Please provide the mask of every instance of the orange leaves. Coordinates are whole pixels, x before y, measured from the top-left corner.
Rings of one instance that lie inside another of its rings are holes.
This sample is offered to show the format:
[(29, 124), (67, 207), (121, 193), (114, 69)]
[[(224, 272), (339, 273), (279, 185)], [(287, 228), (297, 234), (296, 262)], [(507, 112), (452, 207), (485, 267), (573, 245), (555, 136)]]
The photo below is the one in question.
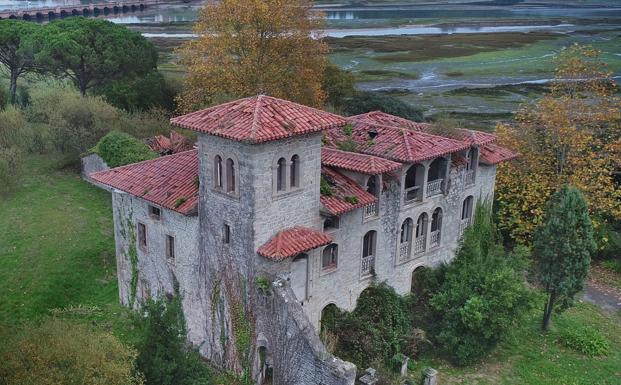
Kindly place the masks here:
[(525, 106), (516, 114), (516, 122), (512, 125), (499, 125), (497, 129), (500, 144), (519, 152), (522, 156), (518, 161), (501, 165), (498, 170), (497, 196), (500, 227), (507, 231), (518, 241), (529, 242), (533, 232), (541, 221), (544, 205), (550, 195), (564, 184), (571, 184), (582, 190), (588, 200), (591, 212), (607, 217), (621, 218), (621, 190), (614, 180), (614, 174), (621, 165), (621, 139), (620, 114), (621, 102), (615, 94), (615, 86), (599, 57), (599, 53), (590, 47), (572, 46), (559, 53), (556, 79), (549, 92), (534, 104)]
[(180, 51), (182, 62), (186, 65), (188, 72), (180, 105), (184, 112), (228, 99), (255, 95), (263, 93), (313, 106), (321, 106), (325, 97), (321, 87), (328, 46), (320, 40), (313, 38), (314, 30), (321, 28), (323, 21), (312, 9), (309, 0), (223, 0), (216, 3), (210, 3), (201, 10), (194, 31), (199, 35), (198, 39), (183, 46)]

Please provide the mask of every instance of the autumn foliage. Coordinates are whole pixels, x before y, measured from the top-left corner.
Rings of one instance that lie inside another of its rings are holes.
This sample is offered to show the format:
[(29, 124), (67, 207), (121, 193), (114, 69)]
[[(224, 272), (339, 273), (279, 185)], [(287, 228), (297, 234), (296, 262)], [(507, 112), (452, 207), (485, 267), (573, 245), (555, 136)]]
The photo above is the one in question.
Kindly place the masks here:
[(184, 45), (180, 51), (182, 60), (188, 71), (184, 92), (180, 99), (181, 110), (186, 111), (225, 100), (264, 93), (313, 106), (321, 106), (325, 98), (322, 83), (326, 61), (327, 45), (317, 38), (315, 31), (322, 27), (323, 17), (312, 9), (312, 2), (308, 0), (223, 0), (219, 2), (210, 1), (201, 11), (194, 30), (200, 37)]
[(499, 165), (497, 180), (497, 209), (501, 229), (507, 232), (514, 240), (529, 243), (536, 227), (541, 224), (545, 203), (562, 185), (569, 184), (575, 186), (584, 194), (588, 202), (590, 212), (600, 218), (621, 220), (621, 189), (614, 178), (621, 165), (620, 100), (616, 94), (616, 85), (604, 62), (600, 61), (599, 51), (587, 46), (574, 45), (561, 51), (557, 57), (556, 78), (547, 94), (533, 104), (524, 105), (517, 113), (514, 124), (508, 125), (501, 124), (497, 128), (500, 143), (519, 152), (522, 156), (516, 161)]

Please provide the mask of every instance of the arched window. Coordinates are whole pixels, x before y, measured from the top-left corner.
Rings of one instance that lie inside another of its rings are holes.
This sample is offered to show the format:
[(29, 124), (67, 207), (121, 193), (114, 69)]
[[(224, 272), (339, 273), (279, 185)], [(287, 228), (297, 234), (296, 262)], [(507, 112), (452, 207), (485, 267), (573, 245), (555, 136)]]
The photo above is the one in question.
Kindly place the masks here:
[(375, 268), (376, 241), (377, 235), (376, 231), (371, 230), (364, 235), (363, 239), (362, 262), (361, 270), (363, 275), (374, 274)]
[(422, 213), (417, 220), (415, 234), (414, 249), (414, 253), (421, 253), (425, 251), (426, 247), (426, 239), (427, 229), (428, 217), (426, 213)]
[(277, 191), (284, 191), (286, 187), (285, 185), (286, 181), (286, 162), (285, 158), (280, 158), (277, 163), (277, 170), (276, 174), (277, 180)]
[(290, 185), (293, 189), (294, 188), (300, 187), (300, 159), (298, 155), (297, 154), (292, 156), (291, 160), (290, 171)]
[(436, 158), (429, 166), (427, 186), (427, 196), (429, 197), (443, 193), (444, 186), (447, 176), (447, 160), (444, 158)]
[(332, 269), (337, 267), (338, 261), (338, 244), (331, 244), (324, 248), (322, 255), (322, 269)]
[(375, 176), (370, 176), (367, 181), (366, 190), (371, 194), (375, 196), (379, 196), (379, 188), (377, 180), (377, 176), (373, 175)]
[(413, 227), (413, 222), (411, 218), (408, 218), (402, 223), (400, 236), (399, 255), (399, 259), (402, 260), (408, 259), (410, 254), (411, 248), (411, 243)]
[(404, 200), (406, 203), (409, 202), (422, 199), (422, 188), (424, 176), (424, 167), (419, 164), (410, 166), (406, 172), (404, 184)]
[(236, 179), (235, 162), (230, 158), (228, 158), (226, 162), (226, 174), (227, 188), (227, 192), (235, 192), (236, 190)]
[(467, 153), (466, 157), (467, 161), (466, 169), (469, 170), (473, 170), (475, 165), (475, 160), (476, 156), (475, 151), (473, 148), (470, 148)]
[(437, 207), (432, 214), (431, 226), (430, 239), (430, 247), (434, 247), (439, 246), (441, 237), (442, 217), (442, 209)]
[(218, 155), (217, 154), (214, 160), (214, 186), (217, 188), (221, 188), (223, 187), (222, 176), (222, 158)]

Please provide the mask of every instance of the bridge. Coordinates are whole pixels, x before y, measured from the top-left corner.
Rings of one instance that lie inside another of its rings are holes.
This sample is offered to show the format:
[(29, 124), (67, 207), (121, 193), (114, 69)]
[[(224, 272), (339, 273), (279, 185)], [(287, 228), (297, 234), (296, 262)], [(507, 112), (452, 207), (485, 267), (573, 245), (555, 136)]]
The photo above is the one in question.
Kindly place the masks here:
[(115, 14), (140, 10), (144, 9), (150, 5), (154, 5), (174, 2), (176, 1), (156, 0), (125, 0), (123, 1), (114, 1), (86, 4), (80, 4), (80, 3), (38, 8), (26, 9), (0, 10), (0, 20), (5, 19), (13, 19), (34, 20), (41, 21), (46, 19), (49, 20), (71, 16), (93, 16)]

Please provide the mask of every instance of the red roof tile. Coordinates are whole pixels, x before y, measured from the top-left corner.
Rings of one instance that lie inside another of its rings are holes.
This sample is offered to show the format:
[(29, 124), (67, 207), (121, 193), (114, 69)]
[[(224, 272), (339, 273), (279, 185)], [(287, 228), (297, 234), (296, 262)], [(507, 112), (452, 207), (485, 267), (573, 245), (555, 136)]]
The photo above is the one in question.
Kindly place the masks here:
[(332, 147), (339, 147), (339, 143), (344, 143), (348, 141), (353, 141), (356, 151), (404, 163), (415, 163), (442, 156), (469, 148), (470, 145), (461, 141), (434, 135), (406, 128), (402, 128), (372, 124), (365, 120), (354, 120), (351, 138), (347, 136), (342, 128), (332, 128), (327, 132), (328, 145)]
[(462, 128), (458, 130), (464, 135), (461, 140), (471, 145), (478, 145), (480, 146), (495, 142), (497, 137), (493, 134), (480, 131), (465, 129)]
[[(320, 195), (320, 201), (324, 208), (333, 215), (339, 215), (367, 205), (377, 201), (376, 197), (369, 193), (354, 181), (338, 172), (328, 167), (322, 167), (322, 177), (332, 186), (332, 195)], [(354, 199), (355, 203), (350, 202)]]
[(131, 194), (163, 207), (186, 215), (196, 213), (198, 198), (198, 164), (197, 149), (175, 154), (91, 174), (90, 177), (96, 182)]
[(299, 254), (328, 244), (332, 242), (331, 236), (320, 231), (304, 227), (294, 227), (279, 232), (266, 243), (258, 249), (257, 253), (262, 256), (271, 259), (278, 260), (282, 260)]
[(234, 101), (191, 113), (171, 119), (173, 125), (235, 140), (257, 143), (281, 139), (302, 134), (320, 131), (330, 128), (341, 126), (346, 123), (343, 117), (288, 101), (264, 95), (260, 95)]
[(370, 155), (343, 151), (327, 147), (322, 147), (321, 160), (323, 165), (354, 171), (366, 174), (379, 174), (395, 170), (402, 166), (401, 164), (393, 161)]
[(403, 118), (380, 111), (373, 111), (366, 113), (348, 117), (347, 119), (351, 121), (365, 121), (373, 124), (403, 128), (407, 128), (419, 131), (424, 129), (429, 126), (427, 123), (419, 123)]
[(491, 165), (495, 165), (504, 161), (507, 161), (516, 158), (519, 154), (507, 148), (499, 146), (495, 144), (487, 144), (481, 148), (480, 153), (480, 158), (482, 162)]

